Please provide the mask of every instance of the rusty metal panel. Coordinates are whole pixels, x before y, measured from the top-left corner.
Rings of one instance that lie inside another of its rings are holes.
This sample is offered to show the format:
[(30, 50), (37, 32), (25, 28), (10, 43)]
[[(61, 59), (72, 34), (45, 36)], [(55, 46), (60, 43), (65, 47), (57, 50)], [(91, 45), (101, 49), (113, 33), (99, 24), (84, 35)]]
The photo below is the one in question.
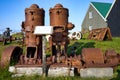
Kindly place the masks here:
[(57, 32), (52, 35), (54, 37), (53, 42), (61, 42), (63, 39), (63, 34), (61, 32)]
[(102, 28), (94, 29), (91, 31), (90, 32), (89, 37), (88, 35), (88, 39), (95, 40), (103, 41), (104, 40), (112, 40), (112, 36), (109, 28), (108, 27), (106, 28)]
[(104, 64), (104, 58), (103, 54), (101, 50), (97, 48), (83, 48), (82, 51), (82, 60), (87, 64)]
[(111, 63), (118, 64), (119, 62), (118, 56), (114, 50), (106, 50), (105, 55), (106, 63)]

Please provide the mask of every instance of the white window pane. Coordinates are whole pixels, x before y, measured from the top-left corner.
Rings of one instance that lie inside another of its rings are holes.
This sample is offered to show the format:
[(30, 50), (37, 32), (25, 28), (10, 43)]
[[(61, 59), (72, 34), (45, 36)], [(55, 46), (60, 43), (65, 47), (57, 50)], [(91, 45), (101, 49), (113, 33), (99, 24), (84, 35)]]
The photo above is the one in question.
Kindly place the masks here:
[(91, 31), (92, 30), (92, 26), (89, 26), (89, 30)]
[(91, 12), (89, 12), (89, 19), (92, 19), (93, 17), (93, 13)]

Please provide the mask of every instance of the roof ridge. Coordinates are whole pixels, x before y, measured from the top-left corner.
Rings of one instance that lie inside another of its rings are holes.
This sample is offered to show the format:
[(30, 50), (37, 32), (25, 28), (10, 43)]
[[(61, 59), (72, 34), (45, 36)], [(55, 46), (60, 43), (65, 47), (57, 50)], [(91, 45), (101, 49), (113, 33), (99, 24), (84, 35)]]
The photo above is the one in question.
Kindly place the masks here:
[(91, 3), (101, 3), (105, 4), (103, 3), (107, 4), (111, 4), (113, 3), (105, 2), (99, 2), (91, 1)]

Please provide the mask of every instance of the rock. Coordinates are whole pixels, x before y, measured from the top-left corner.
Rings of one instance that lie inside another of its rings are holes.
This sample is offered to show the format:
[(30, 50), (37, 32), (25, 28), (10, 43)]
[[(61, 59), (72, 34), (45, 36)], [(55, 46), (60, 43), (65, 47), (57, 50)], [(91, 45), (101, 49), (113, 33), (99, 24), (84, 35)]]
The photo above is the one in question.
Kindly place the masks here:
[[(19, 76), (19, 74), (22, 75), (23, 73), (24, 75), (34, 75), (34, 74), (37, 74), (37, 75), (42, 75), (42, 67), (14, 67), (14, 66), (11, 66), (9, 67), (9, 72), (11, 72), (11, 73), (15, 73), (16, 75), (13, 76)], [(18, 74), (18, 75), (17, 74)]]
[(38, 75), (42, 75), (42, 67), (18, 67), (20, 68), (16, 68), (16, 73), (28, 75), (32, 75), (37, 74)]
[(12, 73), (15, 73), (15, 67), (14, 66), (10, 66), (8, 71)]

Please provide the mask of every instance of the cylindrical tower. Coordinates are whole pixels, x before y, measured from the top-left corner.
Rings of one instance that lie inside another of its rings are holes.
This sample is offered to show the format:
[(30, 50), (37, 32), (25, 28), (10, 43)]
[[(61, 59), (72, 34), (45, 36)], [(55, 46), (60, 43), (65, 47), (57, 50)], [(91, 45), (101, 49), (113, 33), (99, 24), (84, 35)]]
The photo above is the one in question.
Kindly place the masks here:
[(35, 46), (41, 44), (41, 41), (40, 38), (41, 40), (40, 36), (37, 36), (33, 34), (35, 27), (36, 26), (40, 26), (44, 25), (44, 18), (45, 10), (44, 12), (43, 8), (39, 8), (39, 6), (35, 4), (34, 4), (29, 7), (31, 8), (26, 8), (25, 11), (25, 20), (23, 28), (25, 32), (25, 42), (26, 46)]
[[(27, 48), (26, 58), (30, 59), (28, 60), (26, 60), (26, 64), (29, 63), (27, 64), (31, 63), (30, 64), (33, 62), (35, 63), (35, 61), (39, 61), (34, 59), (38, 59), (41, 59), (42, 57), (42, 36), (38, 36), (34, 34), (34, 30), (36, 26), (43, 26), (44, 24), (44, 20), (45, 12), (43, 8), (38, 8), (40, 7), (36, 4), (33, 4), (29, 7), (31, 8), (26, 8), (25, 11), (25, 20), (22, 24), (22, 30), (24, 31), (25, 35), (24, 42)], [(33, 61), (31, 60), (33, 59), (35, 60)]]
[(44, 25), (44, 16), (45, 12), (43, 8), (39, 8), (39, 6), (35, 4), (33, 4), (29, 7), (31, 8), (26, 8), (25, 11), (25, 26), (33, 26), (34, 27), (35, 26)]
[(68, 22), (68, 18), (69, 14), (68, 9), (63, 7), (61, 4), (57, 4), (53, 7), (55, 8), (50, 8), (49, 12), (50, 16), (50, 25), (53, 26), (67, 26)]

